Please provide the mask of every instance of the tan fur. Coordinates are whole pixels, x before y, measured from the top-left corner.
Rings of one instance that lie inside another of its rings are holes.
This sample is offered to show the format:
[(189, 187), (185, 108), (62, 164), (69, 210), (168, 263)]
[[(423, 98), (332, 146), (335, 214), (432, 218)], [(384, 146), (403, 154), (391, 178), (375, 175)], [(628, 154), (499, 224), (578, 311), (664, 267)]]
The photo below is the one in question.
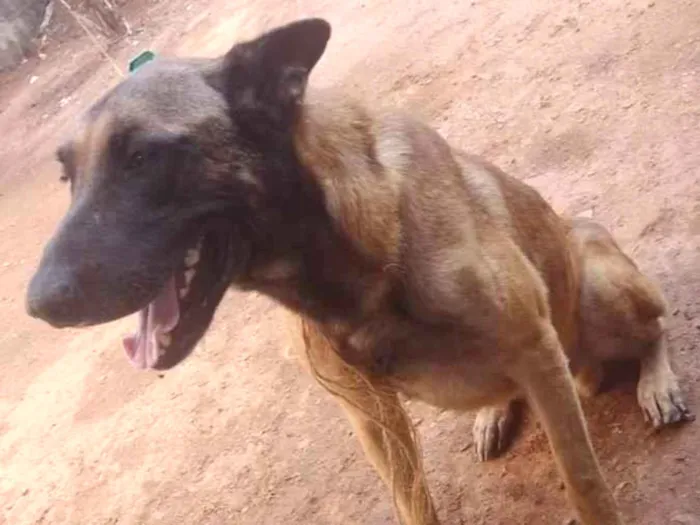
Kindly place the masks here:
[[(348, 102), (343, 104), (331, 98), (330, 102), (337, 111), (327, 113), (325, 103), (309, 104), (303, 135), (304, 145), (299, 150), (303, 162), (313, 166), (318, 176), (318, 180), (325, 192), (329, 210), (341, 225), (344, 230), (361, 250), (390, 262), (396, 259), (399, 240), (399, 225), (396, 219), (399, 187), (404, 154), (400, 150), (402, 143), (402, 130), (387, 123), (378, 137), (372, 128), (374, 121), (362, 107)], [(377, 155), (391, 155), (381, 167), (386, 170), (384, 177), (375, 176), (380, 161)], [(353, 177), (337, 177), (337, 173), (352, 173)], [(366, 194), (372, 194), (374, 198), (369, 200), (363, 199)], [(382, 144), (397, 147), (378, 149)]]
[(72, 143), (76, 156), (76, 162), (75, 167), (81, 175), (77, 180), (79, 185), (87, 185), (91, 183), (91, 178), (95, 173), (99, 173), (98, 166), (101, 156), (106, 149), (110, 138), (112, 134), (113, 118), (112, 114), (108, 111), (102, 111), (96, 119), (85, 123), (76, 140)]
[[(640, 399), (665, 397), (682, 402), (661, 341), (662, 296), (619, 249), (602, 227), (586, 222), (561, 220), (534, 190), (483, 161), (453, 149), (435, 131), (405, 116), (379, 112), (374, 114), (354, 102), (326, 95), (309, 96), (297, 135), (297, 153), (324, 190), (327, 207), (338, 228), (384, 271), (369, 276), (359, 320), (321, 324), (302, 318), (300, 345), (313, 375), (342, 403), (370, 460), (395, 495), (398, 516), (405, 525), (438, 524), (410, 423), (397, 395), (417, 398), (445, 409), (470, 410), (485, 407), (476, 424), (487, 441), (509, 422), (512, 400), (522, 396), (530, 403), (542, 422), (575, 509), (584, 525), (615, 525), (623, 523), (592, 448), (568, 364), (569, 358), (579, 371), (591, 371), (604, 360), (627, 353), (643, 362)], [(399, 289), (406, 295), (406, 315), (396, 314), (392, 293)]]

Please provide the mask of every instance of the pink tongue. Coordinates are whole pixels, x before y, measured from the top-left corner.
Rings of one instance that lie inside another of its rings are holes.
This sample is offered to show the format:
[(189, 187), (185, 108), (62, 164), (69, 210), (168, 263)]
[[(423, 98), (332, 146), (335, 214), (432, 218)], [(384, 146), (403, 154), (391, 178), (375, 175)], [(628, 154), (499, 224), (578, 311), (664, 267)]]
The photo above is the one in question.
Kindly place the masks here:
[(123, 343), (128, 359), (135, 367), (140, 369), (153, 368), (161, 355), (161, 345), (158, 340), (158, 335), (167, 333), (175, 328), (179, 320), (179, 305), (175, 280), (173, 276), (157, 297), (145, 308), (139, 312), (140, 320), (139, 331), (135, 334), (124, 338)]

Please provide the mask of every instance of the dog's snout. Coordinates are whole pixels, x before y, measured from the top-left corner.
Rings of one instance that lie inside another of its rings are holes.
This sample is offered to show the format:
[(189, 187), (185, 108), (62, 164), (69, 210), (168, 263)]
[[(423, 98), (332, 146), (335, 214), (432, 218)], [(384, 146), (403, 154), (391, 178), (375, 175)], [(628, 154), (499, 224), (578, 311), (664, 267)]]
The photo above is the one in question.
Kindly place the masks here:
[(56, 327), (62, 327), (76, 324), (79, 310), (80, 292), (75, 278), (71, 276), (71, 272), (51, 269), (40, 269), (31, 280), (27, 295), (26, 306), (28, 314), (33, 317), (43, 320)]

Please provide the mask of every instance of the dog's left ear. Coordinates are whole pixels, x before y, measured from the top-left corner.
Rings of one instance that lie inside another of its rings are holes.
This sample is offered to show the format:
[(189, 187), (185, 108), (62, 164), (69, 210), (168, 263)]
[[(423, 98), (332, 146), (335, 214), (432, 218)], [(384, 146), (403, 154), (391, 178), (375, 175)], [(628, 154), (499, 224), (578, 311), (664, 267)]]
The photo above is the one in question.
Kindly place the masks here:
[(324, 52), (331, 33), (331, 27), (325, 20), (314, 18), (297, 21), (270, 31), (254, 40), (237, 44), (223, 57), (220, 88), (233, 106), (249, 103), (254, 99), (254, 104), (291, 106), (300, 103), (303, 98), (309, 74)]

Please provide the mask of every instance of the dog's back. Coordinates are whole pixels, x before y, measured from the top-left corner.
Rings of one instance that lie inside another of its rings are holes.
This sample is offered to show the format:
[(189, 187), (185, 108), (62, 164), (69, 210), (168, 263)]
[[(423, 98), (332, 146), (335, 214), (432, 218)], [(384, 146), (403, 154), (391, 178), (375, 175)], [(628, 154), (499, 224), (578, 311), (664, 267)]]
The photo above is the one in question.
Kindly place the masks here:
[[(454, 149), (433, 129), (405, 115), (394, 112), (369, 112), (365, 107), (331, 92), (310, 93), (296, 140), (302, 162), (309, 166), (322, 187), (332, 217), (358, 249), (372, 257), (380, 266), (400, 273), (402, 291), (411, 314), (416, 318), (429, 323), (444, 323), (451, 319), (461, 323), (467, 318), (482, 329), (505, 313), (516, 319), (522, 312), (523, 304), (538, 300), (535, 296), (549, 297), (534, 309), (553, 312), (555, 324), (564, 343), (573, 342), (572, 328), (577, 292), (575, 261), (571, 256), (564, 226), (551, 208), (536, 191), (478, 158)], [(470, 299), (465, 299), (465, 290), (470, 290)], [(520, 276), (523, 283), (512, 283)], [(540, 289), (531, 291), (534, 282)]]

